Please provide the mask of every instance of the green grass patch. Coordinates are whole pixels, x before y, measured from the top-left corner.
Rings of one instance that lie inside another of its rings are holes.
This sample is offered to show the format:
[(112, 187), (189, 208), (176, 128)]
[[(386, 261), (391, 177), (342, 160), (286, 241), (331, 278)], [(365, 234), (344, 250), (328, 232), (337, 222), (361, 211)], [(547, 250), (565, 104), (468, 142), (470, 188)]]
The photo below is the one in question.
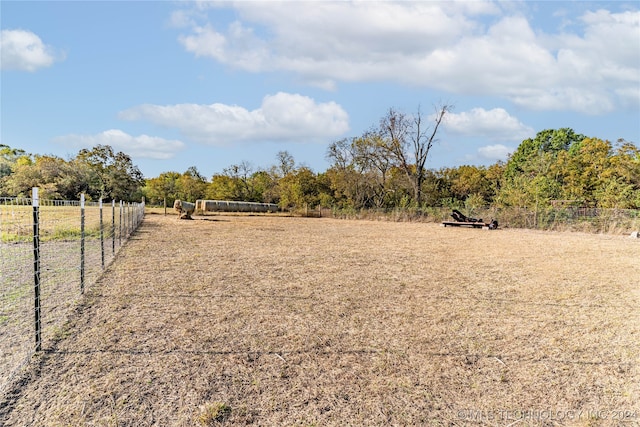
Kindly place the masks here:
[(19, 300), (25, 297), (32, 288), (31, 285), (25, 284), (13, 289), (6, 294), (1, 296), (2, 305), (13, 305)]
[[(79, 207), (67, 206), (57, 207), (45, 206), (40, 208), (39, 216), (40, 220), (39, 232), (41, 241), (69, 240), (77, 240), (81, 238), (81, 215)], [(33, 240), (33, 212), (31, 206), (7, 206), (0, 205), (0, 242), (5, 243), (25, 243)], [(100, 228), (99, 209), (95, 207), (87, 207), (85, 211), (85, 238), (96, 238), (100, 236)], [(105, 233), (111, 229), (111, 208), (103, 210), (103, 225)]]
[(212, 426), (218, 423), (225, 421), (231, 413), (231, 407), (225, 403), (219, 402), (212, 403), (208, 403), (201, 408), (201, 412), (198, 418), (199, 424), (205, 426)]

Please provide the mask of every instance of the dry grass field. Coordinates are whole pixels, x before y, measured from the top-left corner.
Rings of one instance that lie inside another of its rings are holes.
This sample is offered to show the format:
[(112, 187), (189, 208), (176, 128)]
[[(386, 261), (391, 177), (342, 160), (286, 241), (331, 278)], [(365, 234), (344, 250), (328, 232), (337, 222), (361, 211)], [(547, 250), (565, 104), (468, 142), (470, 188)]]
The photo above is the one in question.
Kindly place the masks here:
[(182, 426), (230, 425), (323, 426), (423, 425), (432, 426), (587, 426), (640, 425), (640, 241), (620, 236), (509, 230), (490, 231), (441, 227), (436, 224), (251, 216), (209, 216), (178, 222), (174, 216), (150, 215), (76, 310), (56, 341), (47, 343), (45, 353), (35, 359), (20, 382), (0, 401), (0, 424), (6, 426)]

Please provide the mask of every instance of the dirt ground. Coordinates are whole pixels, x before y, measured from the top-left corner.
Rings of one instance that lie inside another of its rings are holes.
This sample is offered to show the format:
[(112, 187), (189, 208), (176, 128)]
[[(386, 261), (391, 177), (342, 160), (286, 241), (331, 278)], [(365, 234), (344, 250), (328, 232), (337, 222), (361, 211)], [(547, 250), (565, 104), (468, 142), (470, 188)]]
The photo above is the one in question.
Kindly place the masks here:
[(174, 426), (224, 425), (328, 426), (417, 425), (450, 426), (483, 425), (551, 426), (640, 425), (640, 241), (618, 236), (509, 230), (491, 231), (440, 227), (436, 224), (381, 222), (259, 216), (209, 216), (178, 222), (174, 216), (150, 215), (74, 312), (57, 342), (48, 343), (45, 353), (36, 357), (17, 384), (0, 400), (0, 426)]

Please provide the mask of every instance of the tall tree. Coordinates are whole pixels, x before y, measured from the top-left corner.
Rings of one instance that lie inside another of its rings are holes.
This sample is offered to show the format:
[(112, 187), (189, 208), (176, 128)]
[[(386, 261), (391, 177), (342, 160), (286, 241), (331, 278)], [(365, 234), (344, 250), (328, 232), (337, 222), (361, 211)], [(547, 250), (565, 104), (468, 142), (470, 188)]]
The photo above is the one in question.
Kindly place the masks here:
[(587, 138), (572, 146), (570, 150), (559, 157), (555, 168), (562, 181), (565, 198), (579, 201), (587, 205), (608, 208), (633, 208), (638, 207), (640, 199), (640, 151), (632, 144), (625, 141), (616, 147), (610, 142), (595, 138)]
[(432, 125), (425, 123), (425, 119), (419, 107), (417, 113), (409, 116), (394, 109), (390, 109), (380, 122), (380, 133), (383, 147), (398, 166), (403, 170), (413, 186), (415, 203), (420, 207), (422, 203), (422, 185), (426, 176), (426, 170), (425, 165), (430, 151), (436, 140), (437, 134), (446, 114), (453, 108), (449, 105), (440, 105), (435, 108)]
[(142, 174), (138, 167), (134, 165), (130, 157), (126, 154), (122, 152), (115, 152), (111, 146), (107, 145), (98, 145), (90, 149), (82, 149), (77, 156), (76, 160), (89, 166), (94, 174), (94, 178), (91, 183), (91, 189), (95, 198), (128, 200), (132, 200), (137, 196), (140, 189), (144, 182)]
[(384, 149), (383, 140), (379, 132), (369, 131), (364, 133), (361, 137), (354, 139), (352, 143), (355, 163), (358, 166), (358, 170), (366, 176), (366, 187), (371, 195), (370, 199), (373, 203), (375, 207), (382, 207), (390, 202), (390, 197), (393, 190), (388, 186), (393, 164), (392, 160)]
[(166, 201), (167, 205), (171, 206), (175, 200), (179, 198), (178, 181), (181, 176), (178, 172), (162, 172), (158, 177), (147, 179), (144, 191), (145, 196), (151, 204), (160, 204)]
[(177, 195), (179, 199), (191, 202), (195, 202), (195, 200), (205, 198), (207, 183), (205, 176), (201, 175), (195, 166), (191, 166), (177, 179)]
[(338, 203), (342, 207), (362, 208), (362, 186), (363, 176), (361, 171), (356, 170), (353, 139), (344, 138), (330, 144), (327, 150), (326, 158), (330, 161), (332, 166), (327, 172), (327, 177), (330, 183), (334, 198)]
[(293, 156), (287, 151), (279, 151), (277, 154), (277, 159), (276, 172), (279, 177), (284, 177), (295, 170), (295, 161)]
[(31, 156), (27, 154), (24, 150), (20, 149), (16, 149), (4, 144), (0, 144), (0, 179), (11, 174), (12, 172), (12, 168), (16, 163), (19, 158), (24, 157), (30, 158)]
[(378, 131), (366, 131), (362, 136), (348, 139), (342, 139), (331, 144), (327, 152), (327, 158), (332, 164), (328, 177), (338, 199), (346, 199), (345, 206), (360, 208), (382, 207), (391, 203), (394, 189), (390, 188), (390, 178), (393, 167), (393, 162), (384, 146), (382, 137)]
[(505, 178), (509, 180), (519, 174), (526, 174), (532, 178), (537, 175), (547, 173), (550, 166), (555, 160), (559, 153), (568, 151), (573, 146), (584, 140), (586, 136), (576, 133), (572, 128), (563, 128), (555, 130), (553, 129), (548, 129), (538, 132), (533, 140), (530, 138), (523, 141), (511, 156), (507, 163), (505, 171)]
[(300, 167), (280, 180), (280, 206), (283, 208), (317, 206), (321, 200), (320, 196), (323, 190), (322, 187), (323, 182), (319, 180), (317, 175), (310, 169), (306, 167)]
[(565, 171), (559, 165), (566, 159), (570, 152), (575, 151), (586, 137), (569, 128), (549, 129), (538, 132), (535, 137), (524, 140), (509, 159), (504, 168), (504, 177), (497, 199), (501, 204), (525, 206), (537, 209), (549, 205), (551, 201), (563, 197), (573, 199), (576, 195), (567, 195), (563, 188)]

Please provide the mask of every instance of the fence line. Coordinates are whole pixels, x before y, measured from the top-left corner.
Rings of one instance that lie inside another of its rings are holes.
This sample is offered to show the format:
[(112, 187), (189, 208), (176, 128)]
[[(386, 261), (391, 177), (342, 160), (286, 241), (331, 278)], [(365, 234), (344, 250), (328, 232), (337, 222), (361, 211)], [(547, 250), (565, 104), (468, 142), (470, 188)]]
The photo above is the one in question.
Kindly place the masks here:
[(95, 282), (133, 232), (138, 228), (144, 216), (144, 203), (114, 202), (105, 205), (101, 200), (97, 202), (85, 201), (83, 194), (80, 201), (39, 199), (38, 189), (34, 187), (31, 198), (0, 198), (0, 393), (2, 393), (13, 377), (34, 353), (41, 351), (55, 336), (66, 319), (70, 309), (83, 292)]
[[(494, 219), (498, 221), (501, 228), (520, 228), (567, 231), (568, 230), (617, 234), (640, 230), (640, 209), (617, 209), (573, 207), (547, 207), (536, 209), (521, 207), (488, 207), (466, 208), (458, 207), (468, 216), (483, 219), (487, 221)], [(306, 212), (306, 216), (316, 216), (346, 219), (370, 219), (377, 220), (438, 222), (451, 219), (452, 207), (427, 207), (422, 209), (412, 208), (374, 209), (324, 208), (314, 209)]]

